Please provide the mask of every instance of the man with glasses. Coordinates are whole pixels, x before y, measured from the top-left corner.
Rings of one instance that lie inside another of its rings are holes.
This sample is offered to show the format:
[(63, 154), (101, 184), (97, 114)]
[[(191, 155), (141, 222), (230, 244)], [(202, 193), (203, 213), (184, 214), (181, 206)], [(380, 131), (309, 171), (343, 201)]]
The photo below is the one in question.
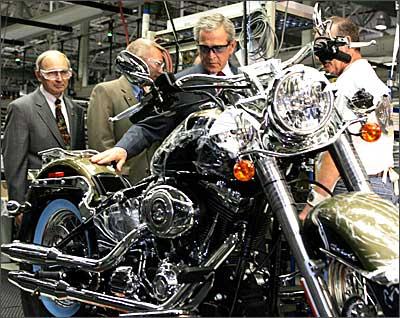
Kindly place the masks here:
[(238, 72), (237, 68), (232, 65), (230, 65), (229, 60), (235, 51), (236, 45), (234, 24), (227, 18), (221, 14), (217, 13), (201, 17), (193, 30), (195, 42), (196, 41), (199, 53), (200, 63), (182, 71), (175, 76), (178, 78), (190, 74), (199, 74), (222, 75), (229, 76), (235, 74)]
[[(140, 101), (144, 88), (130, 84), (124, 76), (118, 77), (118, 79), (97, 84), (92, 91), (89, 104), (87, 121), (88, 135), (88, 144), (89, 148), (99, 151), (104, 151), (113, 147), (122, 137), (132, 124), (129, 119), (125, 119), (112, 123), (108, 121), (109, 117), (113, 117)], [(166, 50), (152, 40), (139, 38), (129, 44), (126, 49), (130, 52), (143, 59), (149, 67), (150, 73), (150, 77), (154, 80), (164, 71), (166, 54)], [(149, 163), (154, 152), (159, 143), (155, 143), (148, 148), (129, 160), (122, 172), (125, 175), (134, 183), (138, 182), (149, 174)]]
[[(235, 28), (232, 22), (221, 14), (217, 13), (200, 18), (193, 30), (195, 39), (198, 46), (201, 62), (177, 74), (177, 78), (190, 74), (202, 74), (223, 75), (228, 76), (237, 73), (237, 68), (229, 64), (229, 59), (234, 52), (236, 47), (235, 34)], [(124, 164), (127, 159), (138, 154), (154, 142), (164, 140), (173, 129), (192, 112), (198, 110), (198, 105), (194, 105), (193, 103), (204, 98), (204, 96), (187, 93), (181, 93), (179, 97), (179, 103), (192, 105), (192, 107), (184, 107), (172, 116), (154, 116), (143, 120), (133, 125), (116, 145), (115, 147), (96, 155), (91, 158), (92, 162), (102, 164), (106, 164), (115, 161), (117, 170), (121, 171)]]
[(68, 85), (72, 72), (69, 60), (63, 53), (55, 50), (49, 50), (39, 55), (36, 61), (35, 75), (41, 86), (33, 92), (17, 99), (9, 104), (4, 133), (3, 150), (5, 175), (8, 187), (8, 194), (9, 200), (15, 200), (23, 203), (28, 184), (27, 177), (28, 169), (39, 169), (42, 164), (38, 152), (51, 148), (76, 149), (85, 149), (84, 128), (84, 117), (83, 110), (66, 97), (64, 92)]

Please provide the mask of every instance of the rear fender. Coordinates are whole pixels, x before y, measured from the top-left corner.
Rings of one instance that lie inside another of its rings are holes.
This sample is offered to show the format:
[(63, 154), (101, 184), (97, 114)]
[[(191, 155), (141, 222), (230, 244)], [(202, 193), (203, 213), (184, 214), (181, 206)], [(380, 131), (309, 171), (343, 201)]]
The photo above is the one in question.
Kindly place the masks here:
[(64, 199), (70, 201), (79, 208), (81, 215), (86, 218), (92, 215), (91, 210), (101, 201), (102, 197), (109, 194), (130, 186), (129, 181), (122, 177), (116, 174), (114, 169), (109, 166), (98, 165), (91, 163), (89, 157), (70, 156), (52, 160), (43, 167), (32, 181), (27, 194), (27, 200), (30, 204), (29, 212), (24, 215), (24, 223), (34, 224), (40, 216), (42, 210), (47, 206), (50, 201), (58, 199)]

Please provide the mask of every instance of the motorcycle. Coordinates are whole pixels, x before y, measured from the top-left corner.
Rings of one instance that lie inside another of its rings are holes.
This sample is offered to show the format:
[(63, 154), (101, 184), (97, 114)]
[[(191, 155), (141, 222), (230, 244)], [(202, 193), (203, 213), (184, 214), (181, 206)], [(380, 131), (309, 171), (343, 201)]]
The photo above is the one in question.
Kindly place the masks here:
[[(169, 134), (153, 156), (150, 176), (132, 187), (110, 167), (102, 167), (89, 162), (90, 153), (53, 149), (43, 155), (46, 163), (30, 187), (27, 204), (10, 208), (14, 214), (24, 212), (21, 240), (2, 245), (2, 252), (20, 264), (20, 270), (9, 272), (8, 280), (21, 289), (23, 309), (26, 316), (161, 316), (284, 316), (282, 304), (295, 306), (297, 314), (323, 317), (354, 316), (398, 316), (399, 221), (397, 207), (372, 193), (367, 176), (346, 135), (348, 126), (363, 120), (344, 121), (334, 107), (334, 97), (326, 78), (314, 69), (297, 63), (312, 51), (310, 44), (288, 61), (270, 60), (243, 67), (240, 74), (229, 77), (218, 77), (207, 75), (189, 75), (177, 80), (167, 73), (152, 83), (146, 63), (125, 50), (117, 58), (117, 65), (130, 82), (151, 84), (152, 90), (142, 101), (116, 117), (165, 114), (183, 111), (189, 106), (175, 102), (175, 97), (183, 92), (200, 92), (208, 98)], [(328, 198), (314, 207), (302, 225), (298, 218), (298, 209), (288, 177), (295, 158), (326, 151), (330, 152), (350, 192)]]

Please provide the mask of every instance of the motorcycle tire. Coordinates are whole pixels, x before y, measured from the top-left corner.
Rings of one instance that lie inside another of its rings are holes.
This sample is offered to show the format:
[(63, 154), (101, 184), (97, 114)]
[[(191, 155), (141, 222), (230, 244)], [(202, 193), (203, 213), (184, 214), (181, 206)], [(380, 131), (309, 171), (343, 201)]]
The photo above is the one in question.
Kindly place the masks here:
[[(341, 317), (353, 317), (357, 316), (372, 317), (399, 317), (399, 285), (383, 286), (363, 277), (351, 268), (339, 262), (332, 261), (329, 266), (326, 278), (327, 278), (328, 287), (339, 308)], [(346, 250), (351, 251), (351, 249)]]
[[(45, 207), (36, 223), (32, 225), (31, 230), (26, 237), (33, 243), (49, 246), (56, 244), (74, 228), (83, 221), (79, 211), (75, 205), (66, 199), (57, 199), (52, 201)], [(47, 297), (33, 295), (29, 292), (21, 291), (21, 298), (24, 316), (29, 317), (59, 317), (86, 316), (84, 310), (84, 306), (76, 302), (67, 300), (59, 301), (51, 299)], [(86, 242), (87, 249), (78, 254), (88, 255), (90, 248), (87, 235), (78, 236), (73, 239), (73, 245), (82, 245), (81, 242)], [(34, 272), (40, 270), (42, 266), (36, 265), (30, 265), (24, 264), (20, 268)], [(70, 243), (61, 251), (68, 253), (68, 246)]]

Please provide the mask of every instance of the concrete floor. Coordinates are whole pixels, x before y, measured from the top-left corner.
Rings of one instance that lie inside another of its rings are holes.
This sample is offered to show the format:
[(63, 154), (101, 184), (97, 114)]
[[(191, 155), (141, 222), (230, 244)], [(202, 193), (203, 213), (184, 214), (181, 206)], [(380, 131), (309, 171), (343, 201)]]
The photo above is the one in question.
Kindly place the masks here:
[(21, 305), (20, 292), (18, 288), (8, 282), (7, 275), (9, 270), (16, 270), (19, 268), (13, 263), (1, 263), (1, 278), (0, 301), (0, 317), (5, 318), (17, 318), (24, 317)]

